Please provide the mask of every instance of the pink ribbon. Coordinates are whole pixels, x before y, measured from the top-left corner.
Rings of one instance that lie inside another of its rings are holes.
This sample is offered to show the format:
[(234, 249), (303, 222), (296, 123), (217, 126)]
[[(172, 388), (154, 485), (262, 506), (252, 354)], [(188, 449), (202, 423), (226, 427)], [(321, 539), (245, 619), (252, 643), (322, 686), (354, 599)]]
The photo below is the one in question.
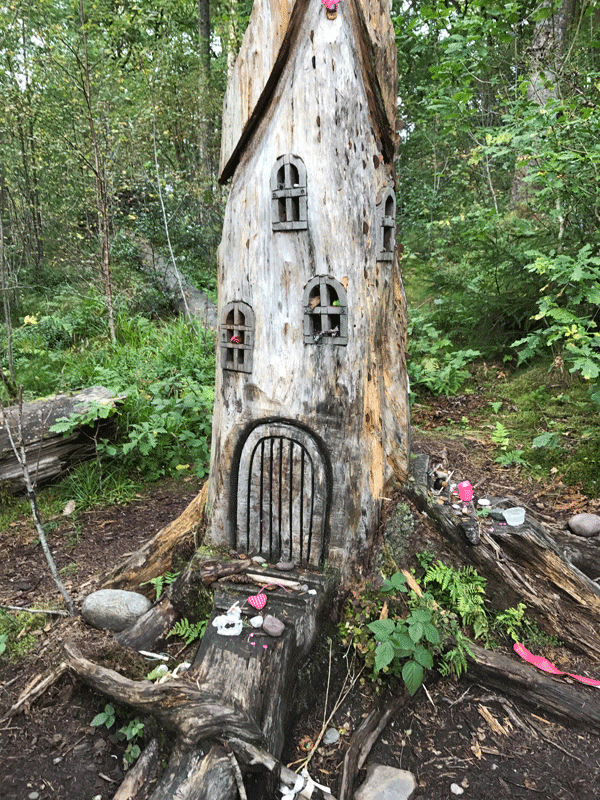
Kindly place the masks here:
[(588, 685), (593, 686), (600, 687), (600, 680), (598, 680), (561, 671), (554, 665), (545, 658), (541, 656), (535, 656), (520, 643), (515, 643), (513, 648), (518, 655), (526, 661), (532, 664), (538, 668), (548, 673), (556, 675), (566, 675)]
[(331, 11), (336, 9), (339, 3), (339, 0), (321, 0), (322, 4), (326, 6), (327, 9)]

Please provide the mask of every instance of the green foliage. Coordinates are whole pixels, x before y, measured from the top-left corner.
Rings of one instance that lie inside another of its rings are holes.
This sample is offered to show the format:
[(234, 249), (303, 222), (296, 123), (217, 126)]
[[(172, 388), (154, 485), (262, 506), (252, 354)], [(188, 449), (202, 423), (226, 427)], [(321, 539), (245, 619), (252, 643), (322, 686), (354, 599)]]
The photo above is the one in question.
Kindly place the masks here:
[(143, 583), (139, 586), (151, 585), (154, 587), (156, 595), (155, 596), (155, 601), (159, 600), (163, 592), (165, 586), (173, 584), (182, 572), (178, 571), (176, 572), (167, 572), (163, 575), (158, 576)]
[(201, 639), (204, 634), (208, 623), (208, 619), (201, 620), (195, 623), (191, 624), (187, 618), (183, 618), (175, 623), (175, 625), (168, 631), (167, 638), (171, 636), (177, 636), (183, 639), (187, 646), (197, 639)]
[(593, 255), (592, 245), (588, 243), (581, 248), (575, 257), (552, 251), (548, 254), (532, 253), (536, 259), (526, 267), (532, 273), (542, 276), (546, 283), (537, 302), (538, 310), (533, 319), (543, 324), (515, 343), (516, 348), (520, 346), (519, 357), (520, 363), (547, 349), (562, 357), (570, 372), (579, 374), (587, 381), (596, 381), (600, 375), (600, 334), (597, 321), (600, 308), (600, 257)]
[(438, 560), (428, 567), (422, 580), (423, 586), (432, 585), (434, 599), (445, 609), (459, 616), (462, 625), (472, 629), (474, 637), (487, 639), (489, 624), (485, 604), (485, 593), (486, 581), (473, 567), (467, 566), (456, 569), (446, 565)]
[(33, 649), (37, 640), (33, 632), (41, 630), (48, 623), (48, 617), (42, 614), (34, 614), (24, 611), (14, 614), (0, 608), (0, 655), (4, 655), (12, 662), (17, 661)]
[[(110, 740), (114, 743), (127, 740), (128, 744), (123, 755), (123, 761), (126, 769), (132, 765), (141, 753), (140, 747), (134, 740), (143, 736), (145, 724), (136, 717), (120, 727), (114, 733), (109, 736)], [(113, 704), (106, 704), (104, 711), (98, 713), (92, 720), (90, 725), (94, 727), (104, 726), (109, 730), (115, 725), (116, 719), (116, 712)]]
[(454, 347), (450, 339), (444, 336), (421, 314), (413, 314), (408, 327), (408, 369), (412, 391), (425, 390), (434, 395), (444, 394), (449, 395), (456, 394), (470, 377), (466, 366), (481, 354), (473, 349), (458, 350)]

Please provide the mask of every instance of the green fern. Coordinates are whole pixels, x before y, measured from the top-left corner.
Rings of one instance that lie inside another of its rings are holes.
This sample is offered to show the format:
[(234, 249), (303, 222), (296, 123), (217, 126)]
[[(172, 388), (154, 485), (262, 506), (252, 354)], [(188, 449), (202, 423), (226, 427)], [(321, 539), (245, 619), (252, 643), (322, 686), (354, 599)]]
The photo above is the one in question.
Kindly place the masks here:
[(450, 612), (458, 615), (463, 626), (471, 627), (475, 638), (487, 638), (489, 630), (489, 623), (485, 605), (485, 599), (486, 579), (478, 574), (474, 567), (466, 566), (458, 569), (445, 565), (439, 560), (429, 566), (423, 579), (423, 585), (433, 584), (435, 588), (432, 593), (436, 601)]
[(180, 620), (172, 627), (167, 635), (167, 638), (171, 636), (178, 636), (183, 639), (187, 646), (197, 639), (202, 637), (206, 629), (208, 620), (202, 620), (192, 625), (186, 617)]
[(161, 597), (165, 585), (171, 585), (180, 576), (180, 571), (176, 572), (166, 572), (165, 575), (158, 576), (145, 582), (140, 584), (140, 586), (144, 586), (150, 584), (154, 586), (156, 594), (155, 600), (157, 601)]

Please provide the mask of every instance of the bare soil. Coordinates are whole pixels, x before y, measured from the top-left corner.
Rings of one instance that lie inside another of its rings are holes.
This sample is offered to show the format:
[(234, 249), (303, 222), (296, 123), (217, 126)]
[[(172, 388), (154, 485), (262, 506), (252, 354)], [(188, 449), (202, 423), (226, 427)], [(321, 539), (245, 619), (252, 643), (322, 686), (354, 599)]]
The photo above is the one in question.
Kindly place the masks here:
[[(391, 721), (374, 748), (368, 760), (413, 771), (418, 781), (417, 800), (444, 800), (457, 796), (450, 788), (454, 783), (468, 800), (519, 800), (523, 799), (594, 800), (600, 795), (600, 750), (596, 736), (578, 727), (565, 727), (548, 717), (467, 680), (444, 680), (432, 673), (426, 684)], [(111, 799), (124, 776), (123, 743), (113, 743), (106, 728), (90, 727), (91, 720), (109, 701), (65, 674), (22, 714), (0, 722), (0, 799), (78, 800)], [(448, 425), (473, 415), (490, 399), (469, 397), (420, 404), (413, 412), (413, 448), (449, 465), (457, 477), (479, 485), (481, 494), (510, 495), (538, 515), (541, 522), (562, 527), (570, 515), (583, 511), (600, 512), (600, 501), (587, 499), (577, 487), (563, 487), (559, 473), (544, 484), (524, 480), (516, 469), (499, 469), (485, 440), (474, 434), (455, 438)], [(180, 513), (200, 489), (196, 484), (166, 482), (126, 507), (116, 506), (61, 519), (51, 536), (52, 550), (76, 604), (97, 587), (102, 576)], [(136, 654), (114, 647), (109, 636), (89, 628), (80, 619), (57, 619), (36, 630), (34, 650), (13, 662), (0, 655), (0, 721), (28, 683), (60, 662), (61, 642), (68, 637), (93, 658), (138, 678), (153, 668)], [(59, 601), (30, 522), (24, 519), (0, 534), (0, 606), (38, 606)], [(331, 722), (342, 734), (337, 744), (319, 747), (308, 766), (312, 778), (336, 791), (348, 742), (376, 697), (371, 681), (359, 679)], [(286, 763), (300, 762), (315, 741), (337, 696), (346, 673), (345, 660), (338, 654), (333, 659), (330, 689), (315, 694), (313, 707), (298, 719), (290, 735), (284, 755)], [(416, 523), (411, 546), (413, 553), (428, 549), (444, 556), (444, 543), (430, 521), (415, 511)], [(551, 661), (571, 672), (600, 677), (600, 667), (559, 647), (543, 652)], [(129, 710), (117, 708), (119, 725), (133, 717)], [(157, 732), (151, 720), (146, 720), (145, 738)]]

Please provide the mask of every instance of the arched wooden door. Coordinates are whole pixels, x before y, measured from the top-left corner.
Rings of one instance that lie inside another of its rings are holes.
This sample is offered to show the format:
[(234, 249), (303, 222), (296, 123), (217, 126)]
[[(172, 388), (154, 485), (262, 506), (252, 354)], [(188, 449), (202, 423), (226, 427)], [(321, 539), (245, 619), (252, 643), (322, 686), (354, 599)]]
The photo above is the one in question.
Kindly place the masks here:
[(237, 506), (236, 549), (260, 554), (270, 561), (283, 560), (314, 567), (321, 567), (325, 554), (325, 532), (330, 499), (327, 464), (323, 448), (311, 433), (290, 423), (270, 423), (259, 424), (249, 434), (243, 444), (237, 475)]

